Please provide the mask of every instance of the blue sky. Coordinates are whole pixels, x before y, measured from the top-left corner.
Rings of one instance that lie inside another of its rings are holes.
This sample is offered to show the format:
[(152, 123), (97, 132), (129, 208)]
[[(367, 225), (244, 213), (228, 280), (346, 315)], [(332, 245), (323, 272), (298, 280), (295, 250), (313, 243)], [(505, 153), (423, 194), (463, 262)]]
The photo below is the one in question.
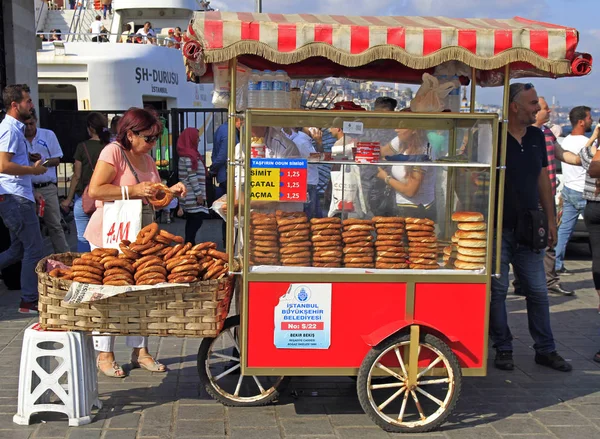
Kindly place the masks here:
[[(554, 95), (559, 103), (566, 106), (587, 105), (600, 108), (600, 0), (262, 0), (263, 12), (282, 13), (314, 13), (356, 15), (438, 15), (456, 17), (474, 17), (507, 18), (518, 16), (573, 27), (580, 31), (579, 51), (591, 53), (595, 59), (595, 72), (584, 78), (566, 78), (558, 80), (538, 79), (532, 81), (540, 94), (545, 96), (550, 100)], [(254, 11), (255, 0), (212, 0), (211, 5), (222, 10), (239, 11)], [(500, 103), (501, 99), (500, 93), (496, 89), (479, 91), (478, 101), (488, 104)]]

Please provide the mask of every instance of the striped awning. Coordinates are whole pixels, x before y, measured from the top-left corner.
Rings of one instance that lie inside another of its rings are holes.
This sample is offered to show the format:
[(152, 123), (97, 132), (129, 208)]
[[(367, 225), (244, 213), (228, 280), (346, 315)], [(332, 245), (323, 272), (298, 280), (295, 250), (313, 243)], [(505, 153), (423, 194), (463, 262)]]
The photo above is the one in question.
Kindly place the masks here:
[(198, 40), (203, 48), (203, 60), (207, 63), (221, 62), (244, 55), (253, 55), (281, 65), (295, 64), (314, 57), (322, 57), (345, 67), (358, 67), (381, 59), (394, 60), (411, 69), (425, 70), (451, 60), (457, 60), (480, 70), (495, 70), (511, 62), (529, 65), (536, 73), (547, 72), (549, 76), (574, 75), (572, 63), (575, 58), (579, 35), (576, 29), (516, 17), (512, 19), (461, 19), (441, 17), (357, 16), (294, 14), (271, 14), (223, 12), (197, 12), (188, 31), (189, 38)]

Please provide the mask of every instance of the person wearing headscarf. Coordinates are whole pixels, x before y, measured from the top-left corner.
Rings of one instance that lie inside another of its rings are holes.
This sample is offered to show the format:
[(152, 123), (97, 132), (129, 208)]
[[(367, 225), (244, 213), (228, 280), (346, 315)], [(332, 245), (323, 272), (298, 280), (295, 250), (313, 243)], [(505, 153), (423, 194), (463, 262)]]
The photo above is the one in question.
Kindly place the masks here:
[(181, 134), (177, 143), (177, 150), (179, 157), (179, 180), (184, 183), (187, 189), (187, 195), (180, 199), (180, 205), (185, 213), (186, 217), (185, 234), (185, 242), (196, 243), (196, 235), (208, 213), (208, 209), (205, 205), (206, 197), (206, 169), (204, 161), (198, 150), (199, 133), (196, 128), (187, 128)]

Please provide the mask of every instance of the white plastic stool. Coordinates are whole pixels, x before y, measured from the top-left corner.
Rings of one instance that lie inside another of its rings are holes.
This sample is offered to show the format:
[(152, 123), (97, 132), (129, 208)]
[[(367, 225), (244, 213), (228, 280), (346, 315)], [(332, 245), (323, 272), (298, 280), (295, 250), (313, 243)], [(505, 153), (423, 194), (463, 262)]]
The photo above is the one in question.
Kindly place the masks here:
[[(20, 425), (29, 425), (31, 415), (38, 412), (56, 412), (65, 413), (69, 419), (69, 426), (77, 426), (91, 423), (91, 406), (102, 407), (98, 397), (97, 373), (95, 365), (95, 354), (91, 336), (87, 336), (80, 332), (66, 332), (44, 331), (39, 329), (38, 323), (25, 330), (22, 350), (19, 380), (18, 411), (13, 418), (13, 422)], [(42, 343), (61, 344), (54, 349), (39, 347)], [(59, 403), (50, 403), (50, 396), (52, 391), (60, 401)], [(49, 372), (51, 359), (58, 361), (58, 366)]]

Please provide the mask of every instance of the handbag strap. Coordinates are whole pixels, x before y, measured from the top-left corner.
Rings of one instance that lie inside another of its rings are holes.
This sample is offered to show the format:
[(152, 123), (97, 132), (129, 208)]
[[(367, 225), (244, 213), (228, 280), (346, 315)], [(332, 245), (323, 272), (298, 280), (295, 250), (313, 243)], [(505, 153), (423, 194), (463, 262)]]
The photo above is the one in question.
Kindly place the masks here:
[(83, 142), (83, 147), (89, 163), (92, 168), (92, 171), (94, 171), (95, 167), (92, 163), (91, 158), (90, 156), (85, 142)]

